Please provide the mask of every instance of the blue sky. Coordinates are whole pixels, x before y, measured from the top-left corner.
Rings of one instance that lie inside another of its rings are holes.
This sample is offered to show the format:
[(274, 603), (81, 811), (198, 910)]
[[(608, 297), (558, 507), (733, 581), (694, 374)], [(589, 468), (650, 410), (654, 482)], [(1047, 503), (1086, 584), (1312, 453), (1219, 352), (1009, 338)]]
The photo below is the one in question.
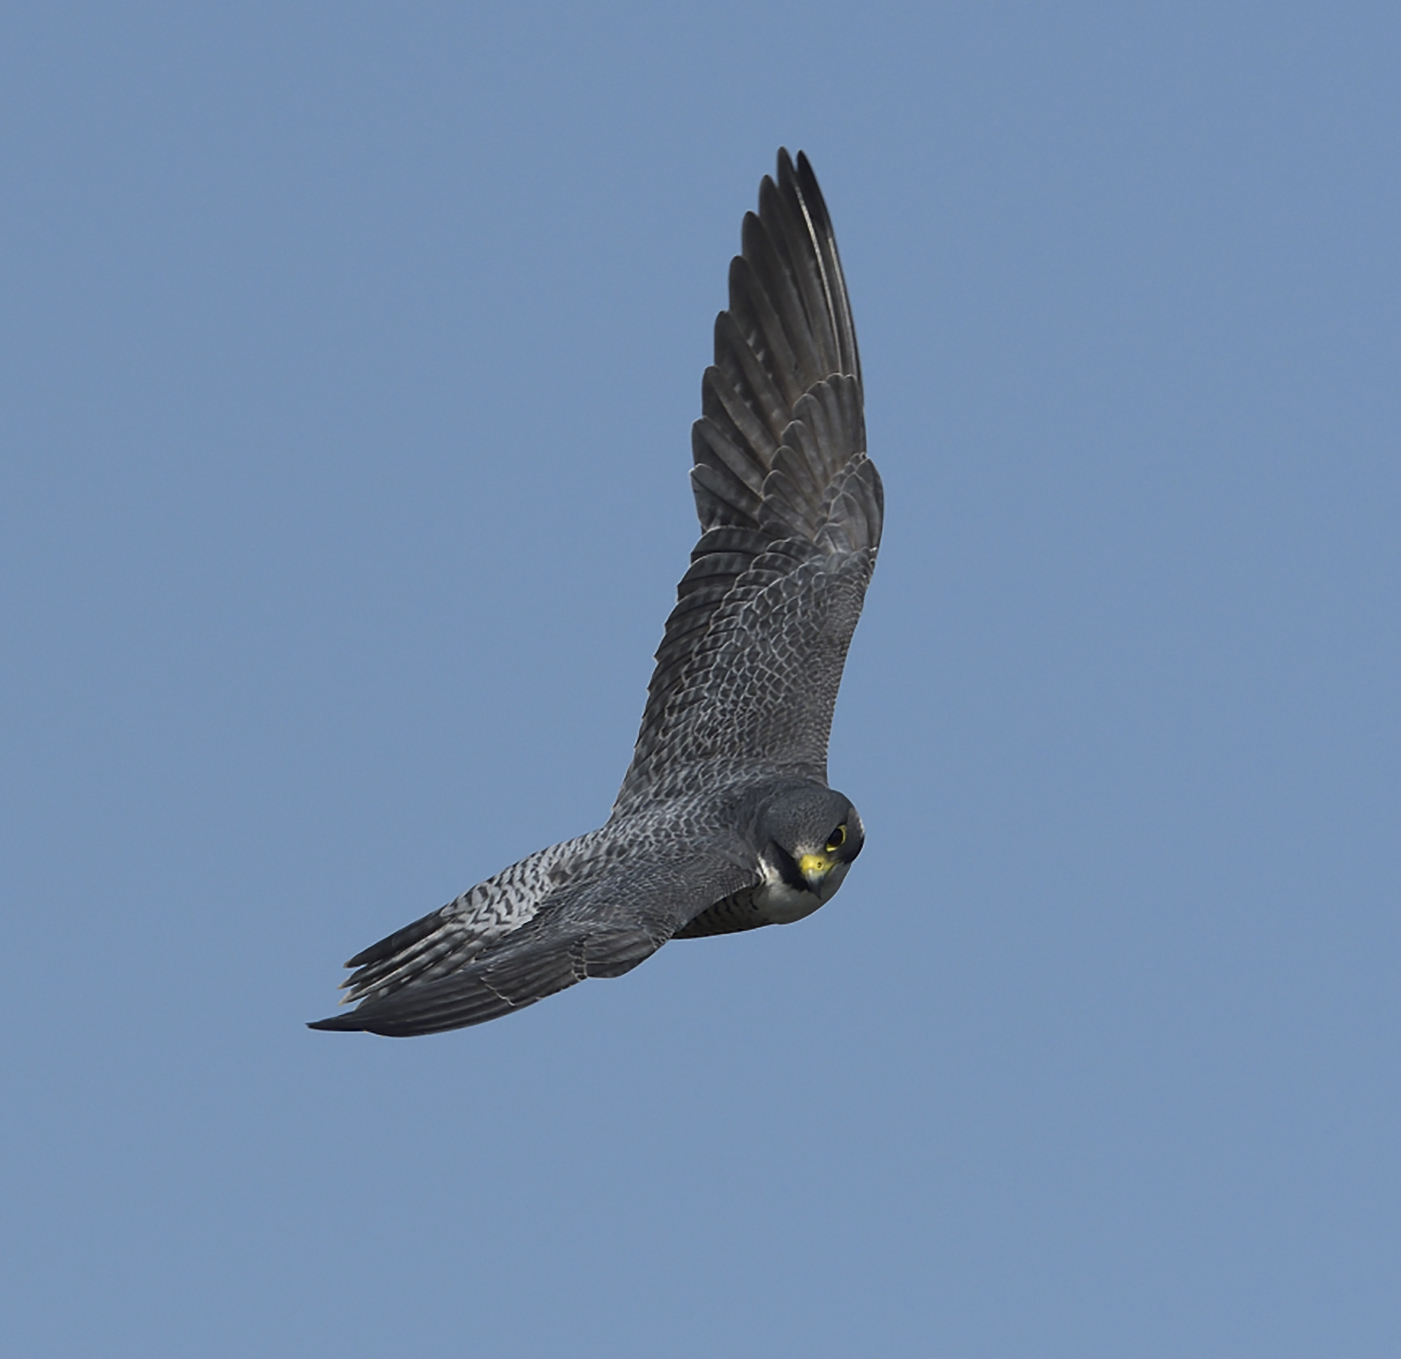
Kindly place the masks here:
[[(1395, 1355), (1398, 1251), (1398, 424), (1401, 15), (1384, 4), (805, 5), (10, 5), (0, 19), (0, 694), (0, 882), (5, 908), (0, 1310), (14, 1353), (32, 1356), (1053, 1356)], [(810, 153), (836, 220), (863, 349), (871, 450), (887, 485), (886, 539), (837, 710), (830, 773), (866, 819), (868, 847), (834, 903), (799, 926), (669, 946), (640, 969), (476, 1030), (404, 1042), (314, 1033), (347, 956), (520, 856), (601, 822), (627, 762), (660, 629), (694, 537), (687, 436), (741, 218), (781, 143)]]

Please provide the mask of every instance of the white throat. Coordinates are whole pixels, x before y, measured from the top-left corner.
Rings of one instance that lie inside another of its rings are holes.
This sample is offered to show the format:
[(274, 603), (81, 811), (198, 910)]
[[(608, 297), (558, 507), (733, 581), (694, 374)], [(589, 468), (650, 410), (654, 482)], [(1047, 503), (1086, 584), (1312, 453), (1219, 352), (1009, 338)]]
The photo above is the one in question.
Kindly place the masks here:
[(777, 867), (764, 858), (760, 859), (762, 878), (761, 884), (753, 890), (753, 903), (766, 923), (785, 924), (800, 920), (818, 909), (836, 893), (849, 868), (847, 863), (837, 863), (821, 883), (818, 892), (794, 887), (784, 880)]

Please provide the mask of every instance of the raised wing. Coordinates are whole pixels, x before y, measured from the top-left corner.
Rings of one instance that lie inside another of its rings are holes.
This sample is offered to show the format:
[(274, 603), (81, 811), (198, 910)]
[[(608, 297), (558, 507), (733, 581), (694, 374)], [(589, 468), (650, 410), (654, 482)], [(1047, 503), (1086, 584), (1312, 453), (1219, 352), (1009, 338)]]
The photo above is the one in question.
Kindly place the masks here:
[(760, 212), (744, 217), (741, 254), (730, 265), (730, 307), (716, 319), (714, 364), (703, 378), (703, 417), (694, 425), (692, 481), (702, 532), (666, 626), (633, 759), (615, 806), (615, 815), (654, 799), (686, 794), (727, 773), (797, 772), (825, 778), (826, 746), (841, 671), (879, 545), (883, 506), (879, 476), (866, 456), (860, 362), (845, 284), (828, 213), (807, 158), (779, 151), (777, 183), (765, 176), (760, 189)]
[(560, 886), (549, 893), (525, 922), (466, 954), (463, 935), (446, 907), (394, 934), (351, 961), (359, 970), (349, 998), (365, 997), (354, 1011), (311, 1024), (314, 1029), (371, 1032), (388, 1036), (413, 1036), (475, 1025), (520, 1009), (589, 977), (617, 977), (641, 963), (701, 909), (755, 881), (724, 852), (709, 856), (693, 850), (687, 857), (667, 856), (569, 880), (567, 866)]

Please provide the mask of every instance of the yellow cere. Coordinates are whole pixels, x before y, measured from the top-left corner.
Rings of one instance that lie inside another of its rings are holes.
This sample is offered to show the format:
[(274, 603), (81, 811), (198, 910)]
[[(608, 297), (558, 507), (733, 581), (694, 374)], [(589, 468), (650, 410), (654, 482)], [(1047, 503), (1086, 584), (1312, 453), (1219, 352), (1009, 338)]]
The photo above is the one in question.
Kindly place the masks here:
[(832, 868), (832, 861), (826, 854), (810, 854), (802, 855), (798, 862), (799, 869), (804, 877), (810, 879), (824, 875)]

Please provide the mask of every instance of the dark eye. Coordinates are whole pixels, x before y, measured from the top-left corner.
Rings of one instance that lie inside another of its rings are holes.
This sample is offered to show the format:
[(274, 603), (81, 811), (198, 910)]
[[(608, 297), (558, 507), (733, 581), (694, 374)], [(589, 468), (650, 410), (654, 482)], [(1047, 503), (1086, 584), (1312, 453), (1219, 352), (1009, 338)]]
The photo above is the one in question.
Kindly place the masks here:
[(837, 827), (830, 836), (825, 847), (828, 853), (835, 853), (845, 842), (848, 830), (844, 824)]

